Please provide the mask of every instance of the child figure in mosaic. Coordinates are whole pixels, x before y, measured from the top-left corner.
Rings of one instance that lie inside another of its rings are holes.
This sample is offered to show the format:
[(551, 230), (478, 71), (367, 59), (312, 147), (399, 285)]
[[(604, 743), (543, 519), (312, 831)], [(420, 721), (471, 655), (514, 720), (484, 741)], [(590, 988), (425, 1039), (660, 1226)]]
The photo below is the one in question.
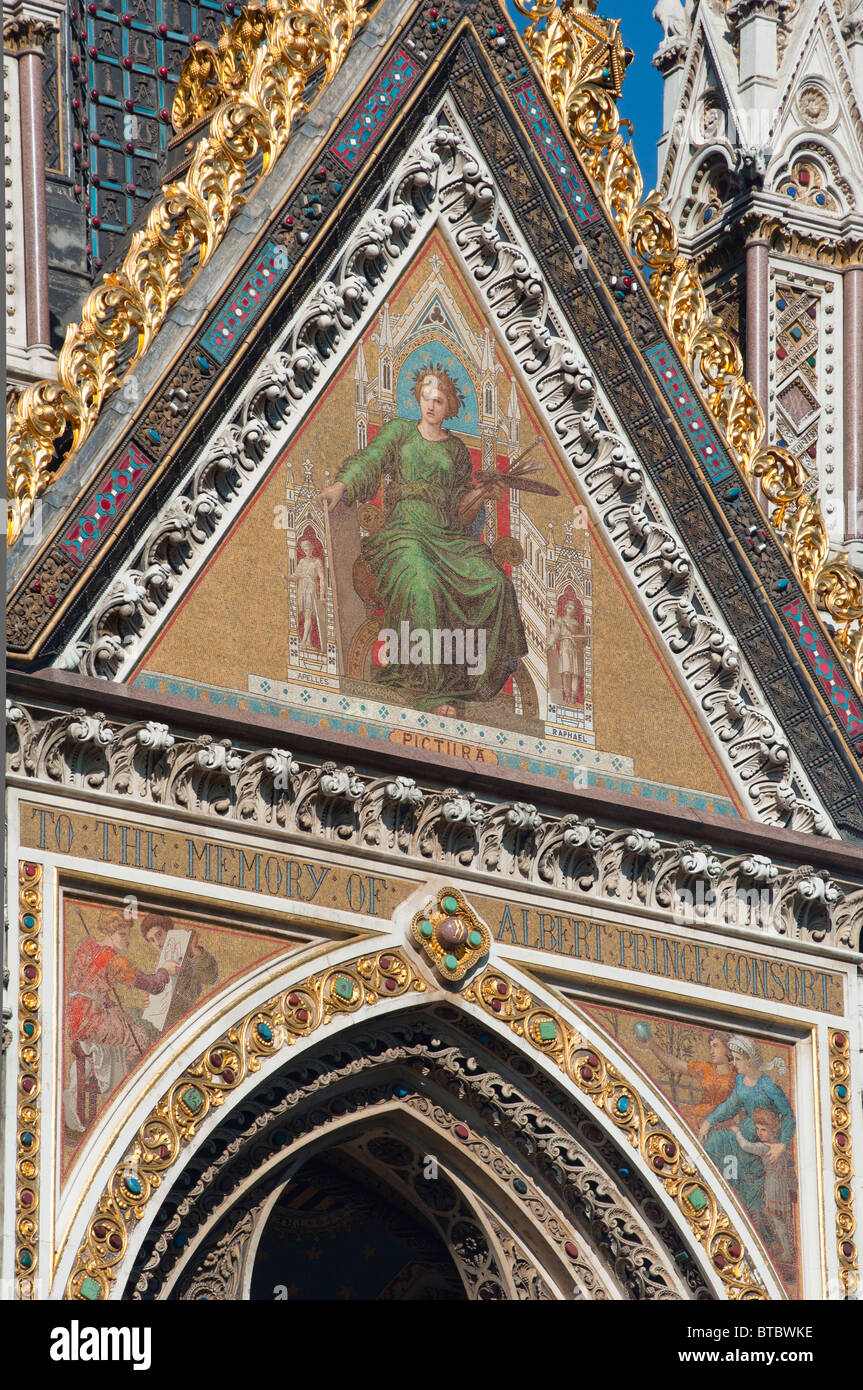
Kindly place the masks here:
[(747, 1139), (736, 1124), (731, 1129), (744, 1153), (759, 1155), (764, 1165), (764, 1188), (762, 1205), (756, 1219), (767, 1246), (783, 1261), (791, 1260), (794, 1254), (793, 1235), (794, 1224), (793, 1199), (796, 1189), (796, 1178), (792, 1157), (787, 1147), (782, 1145), (780, 1137), (782, 1121), (776, 1109), (758, 1108), (753, 1111), (752, 1118), (757, 1137), (755, 1141)]

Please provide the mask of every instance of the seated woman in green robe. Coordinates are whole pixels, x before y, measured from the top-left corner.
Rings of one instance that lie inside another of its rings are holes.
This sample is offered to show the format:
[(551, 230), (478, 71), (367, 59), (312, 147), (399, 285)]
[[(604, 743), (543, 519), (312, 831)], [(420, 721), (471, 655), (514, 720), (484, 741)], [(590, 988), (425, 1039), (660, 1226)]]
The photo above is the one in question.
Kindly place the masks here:
[(393, 479), (386, 492), (388, 511), (378, 532), (362, 540), (362, 556), (376, 578), (377, 596), (385, 611), (387, 627), (398, 634), (406, 622), (411, 633), (427, 633), (426, 651), (432, 656), (441, 649), (433, 634), (460, 632), (468, 640), (462, 650), (484, 653), (484, 661), (420, 660), (393, 662), (376, 677), (397, 687), (416, 707), (455, 717), (457, 702), (492, 699), (514, 672), (527, 647), (512, 581), (492, 559), (489, 548), (469, 530), (484, 503), (502, 500), (506, 485), (486, 478), (474, 482), (470, 455), (463, 441), (443, 428), (443, 420), (459, 414), (459, 391), (452, 379), (437, 366), (417, 378), (414, 390), (422, 414), (419, 422), (396, 419), (384, 426), (369, 445), (343, 463), (334, 482), (318, 495), (330, 511), (342, 501), (356, 505), (376, 497), (384, 473)]

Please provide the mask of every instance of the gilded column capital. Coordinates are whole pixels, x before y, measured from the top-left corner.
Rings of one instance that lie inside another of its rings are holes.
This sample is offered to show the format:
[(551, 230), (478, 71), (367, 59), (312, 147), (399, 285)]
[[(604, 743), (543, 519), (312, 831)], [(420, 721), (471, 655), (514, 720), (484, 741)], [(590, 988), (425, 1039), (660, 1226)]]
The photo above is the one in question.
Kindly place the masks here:
[(4, 51), (20, 56), (30, 52), (40, 57), (44, 57), (44, 45), (56, 28), (53, 22), (25, 15), (4, 21), (3, 30)]

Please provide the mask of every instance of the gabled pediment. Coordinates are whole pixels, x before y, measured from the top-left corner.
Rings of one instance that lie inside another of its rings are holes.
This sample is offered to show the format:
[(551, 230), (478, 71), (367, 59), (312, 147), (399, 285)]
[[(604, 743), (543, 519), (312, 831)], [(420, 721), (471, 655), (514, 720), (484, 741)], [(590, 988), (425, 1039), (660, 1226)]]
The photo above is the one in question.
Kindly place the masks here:
[[(824, 687), (810, 653), (829, 663), (829, 644), (704, 403), (610, 217), (506, 22), (492, 38), (472, 9), (431, 33), (427, 14), (401, 19), (373, 72), (361, 51), (347, 57), (337, 98), (246, 203), (242, 236), (227, 237), (212, 257), (210, 283), (190, 292), (130, 376), (129, 415), (103, 416), (54, 493), (49, 532), (33, 563), (18, 560), (9, 634), (19, 659), (291, 719), (357, 728), (428, 752), (428, 738), (488, 760), (656, 796), (826, 833), (863, 825), (863, 801), (851, 751), (863, 738), (863, 712), (853, 689)], [(451, 506), (447, 533), (436, 542), (416, 515), (402, 534), (391, 516), (436, 464), (390, 452), (341, 508), (327, 512), (319, 497), (352, 455), (372, 458), (374, 441), (400, 420), (416, 426), (416, 374), (436, 371), (451, 378), (460, 400), (450, 431), (460, 440), (461, 494), (436, 492), (434, 507)], [(392, 682), (386, 666), (415, 664), (381, 652), (382, 636), (411, 618), (388, 568), (401, 545), (407, 570), (426, 565), (430, 611), (446, 631), (495, 628), (486, 656), (496, 679), (478, 686)], [(461, 523), (457, 505), (480, 473), (507, 472), (527, 461), (546, 492), (513, 486)]]

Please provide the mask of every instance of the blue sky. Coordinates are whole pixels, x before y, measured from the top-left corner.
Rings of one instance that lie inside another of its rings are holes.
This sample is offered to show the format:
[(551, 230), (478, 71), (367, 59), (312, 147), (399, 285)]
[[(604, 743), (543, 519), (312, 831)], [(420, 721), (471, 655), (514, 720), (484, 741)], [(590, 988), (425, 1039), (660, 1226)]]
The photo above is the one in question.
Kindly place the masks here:
[[(606, 18), (620, 18), (623, 43), (634, 51), (635, 57), (627, 72), (620, 105), (621, 114), (629, 117), (635, 128), (633, 137), (637, 156), (644, 177), (646, 190), (652, 189), (656, 180), (656, 144), (661, 133), (662, 79), (650, 61), (660, 42), (663, 30), (651, 16), (656, 0), (599, 0), (598, 13)], [(524, 27), (525, 21), (517, 18), (520, 27)]]

